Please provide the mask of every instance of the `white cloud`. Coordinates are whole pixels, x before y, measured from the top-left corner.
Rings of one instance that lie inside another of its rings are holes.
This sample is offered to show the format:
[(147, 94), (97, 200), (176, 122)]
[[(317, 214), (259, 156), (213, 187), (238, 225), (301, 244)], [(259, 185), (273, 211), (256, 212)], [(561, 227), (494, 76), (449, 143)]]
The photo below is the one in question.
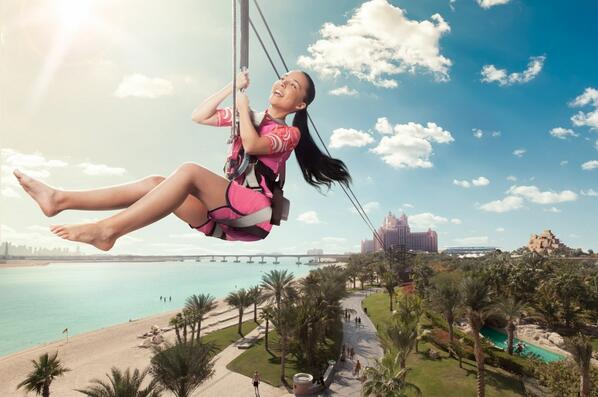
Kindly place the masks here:
[(308, 224), (317, 224), (321, 223), (317, 214), (315, 211), (308, 211), (299, 215), (297, 218), (298, 221)]
[(485, 211), (490, 212), (503, 213), (522, 208), (523, 204), (523, 198), (516, 196), (508, 196), (501, 200), (497, 200), (486, 203), (480, 206), (479, 208)]
[(488, 236), (471, 236), (473, 237), (456, 238), (452, 240), (456, 242), (457, 243), (463, 245), (477, 245), (488, 244), (489, 238), (488, 240)]
[(0, 149), (0, 194), (5, 197), (10, 198), (18, 198), (22, 196), (18, 193), (23, 190), (13, 173), (14, 169), (18, 169), (30, 176), (37, 179), (45, 179), (49, 177), (52, 169), (67, 167), (68, 163), (61, 160), (53, 159), (48, 159), (39, 152), (25, 154), (10, 148)]
[(497, 137), (501, 136), (501, 132), (499, 131), (484, 131), (480, 129), (476, 128), (472, 129), (472, 131), (473, 137), (480, 139), (484, 137), (482, 136), (489, 135), (493, 137)]
[(441, 55), (439, 42), (442, 36), (450, 31), (450, 27), (440, 14), (435, 14), (428, 20), (418, 21), (408, 19), (404, 10), (391, 4), (386, 0), (370, 0), (358, 6), (345, 25), (338, 25), (328, 22), (324, 24), (320, 30), (321, 38), (308, 47), (309, 56), (300, 56), (297, 62), (300, 66), (314, 70), (322, 77), (336, 78), (344, 72), (380, 87), (389, 88), (397, 87), (398, 83), (392, 76), (408, 72), (412, 74), (420, 70), (431, 72), (439, 82), (448, 80), (451, 60)]
[(386, 117), (382, 117), (377, 119), (377, 121), (375, 125), (375, 130), (382, 134), (390, 135), (393, 134), (393, 130), (392, 126)]
[(496, 231), (500, 233), (504, 232), (506, 230), (502, 227), (498, 227), (497, 229), (496, 227)]
[(512, 154), (518, 157), (522, 157), (526, 152), (526, 149), (515, 149)]
[(460, 186), (464, 188), (469, 188), (470, 186), (470, 182), (466, 180), (458, 180), (454, 179), (453, 182), (454, 185)]
[(462, 224), (462, 220), (457, 218), (452, 218), (450, 221), (451, 223), (459, 225)]
[(153, 99), (163, 96), (168, 96), (174, 94), (174, 86), (170, 81), (162, 78), (150, 78), (141, 74), (135, 74), (124, 77), (123, 79), (114, 93), (115, 96), (120, 98), (131, 97), (137, 97)]
[(594, 146), (597, 151), (598, 149), (598, 140), (596, 140), (595, 145), (596, 146)]
[(383, 136), (377, 146), (369, 151), (379, 155), (386, 163), (396, 168), (430, 168), (434, 165), (429, 159), (432, 153), (432, 143), (449, 143), (454, 141), (450, 132), (443, 129), (434, 123), (428, 122), (426, 126), (416, 123), (410, 122), (407, 124), (398, 124), (393, 127), (394, 133), (392, 136)]
[(564, 166), (568, 164), (568, 161), (566, 160), (564, 160), (560, 162), (560, 166)]
[(557, 127), (552, 129), (549, 132), (551, 136), (561, 139), (565, 139), (568, 137), (576, 137), (580, 135), (576, 133), (573, 130), (560, 127)]
[(430, 228), (435, 229), (438, 225), (447, 223), (448, 219), (444, 217), (435, 215), (431, 213), (427, 212), (409, 216), (409, 222), (412, 228), (419, 229), (426, 229)]
[(594, 197), (598, 197), (598, 192), (593, 190), (594, 189), (590, 189), (586, 191), (582, 190), (580, 192), (581, 195)]
[(543, 210), (545, 211), (543, 212), (559, 213), (563, 211), (555, 207), (551, 207)]
[(456, 2), (456, 0), (449, 0), (449, 6), (452, 11), (455, 11), (455, 6), (454, 6)]
[(10, 198), (20, 198), (21, 196), (15, 189), (9, 186), (5, 186), (7, 187), (2, 187), (0, 190), (0, 194), (5, 197)]
[(592, 170), (598, 168), (598, 160), (590, 160), (592, 161), (588, 161), (582, 164), (581, 168), (584, 170)]
[(85, 174), (94, 176), (103, 175), (122, 175), (126, 173), (126, 169), (119, 167), (111, 167), (107, 165), (103, 164), (95, 164), (87, 162), (84, 162), (77, 165), (77, 167), (81, 168)]
[(586, 113), (580, 111), (570, 118), (575, 126), (587, 126), (593, 129), (598, 129), (598, 90), (589, 86), (584, 92), (573, 100), (569, 105), (573, 107), (581, 107), (589, 105), (594, 108), (594, 109)]
[(481, 82), (491, 83), (496, 82), (501, 86), (506, 86), (514, 84), (521, 84), (526, 83), (534, 79), (541, 71), (543, 67), (545, 59), (545, 56), (538, 56), (534, 57), (531, 57), (526, 70), (521, 73), (515, 72), (509, 74), (506, 69), (498, 69), (493, 65), (484, 65), (481, 72), (482, 77)]
[[(368, 214), (379, 209), (380, 208), (380, 204), (376, 201), (371, 201), (373, 202), (368, 202), (362, 205), (362, 207), (366, 214)], [(349, 210), (356, 214), (358, 214), (358, 212), (354, 206), (350, 207), (349, 206)]]
[(489, 184), (491, 182), (485, 177), (481, 176), (479, 177), (470, 181), (472, 182), (465, 180), (456, 180), (458, 179), (453, 180), (453, 184), (466, 188), (468, 188), (471, 186), (485, 186)]
[(472, 184), (475, 186), (486, 186), (491, 182), (485, 177), (481, 176), (477, 178), (472, 180)]
[(329, 91), (329, 94), (335, 96), (356, 96), (358, 95), (358, 91), (354, 89), (352, 89), (345, 85), (345, 86), (340, 87)]
[(514, 176), (512, 175), (508, 175), (506, 179), (510, 181), (515, 181), (518, 179)]
[(576, 201), (578, 197), (576, 193), (569, 190), (564, 190), (560, 192), (546, 191), (542, 192), (535, 186), (517, 186), (515, 185), (510, 187), (507, 193), (509, 194), (521, 196), (531, 202), (541, 204), (552, 204), (572, 201)]
[(402, 206), (406, 208), (414, 208), (414, 205), (413, 205), (409, 203), (404, 203)]
[(506, 4), (510, 2), (510, 0), (476, 0), (479, 5), (483, 8), (485, 9), (489, 9), (491, 7), (498, 5), (502, 5)]
[(374, 138), (369, 134), (358, 130), (352, 129), (339, 128), (334, 130), (331, 136), (329, 146), (331, 148), (340, 148), (345, 146), (356, 147), (362, 147), (371, 143), (374, 142)]

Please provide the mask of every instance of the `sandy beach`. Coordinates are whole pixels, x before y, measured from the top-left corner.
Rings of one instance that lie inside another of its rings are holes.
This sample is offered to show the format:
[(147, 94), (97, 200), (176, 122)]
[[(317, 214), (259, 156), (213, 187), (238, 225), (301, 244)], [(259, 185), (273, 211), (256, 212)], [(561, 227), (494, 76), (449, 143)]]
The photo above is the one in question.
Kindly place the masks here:
[[(152, 316), (70, 337), (68, 343), (63, 340), (34, 347), (23, 351), (0, 357), (0, 397), (28, 396), (23, 390), (16, 390), (17, 386), (32, 369), (31, 360), (37, 359), (41, 354), (58, 351), (58, 356), (64, 365), (72, 370), (52, 383), (51, 395), (63, 397), (82, 396), (73, 388), (85, 388), (93, 378), (108, 379), (104, 377), (114, 365), (123, 371), (126, 367), (142, 369), (148, 367), (151, 357), (151, 349), (137, 347), (144, 340), (137, 337), (148, 332), (153, 324), (165, 329), (171, 317), (181, 310), (178, 310)], [(237, 310), (228, 306), (223, 300), (218, 300), (216, 309), (210, 313), (202, 325), (202, 335), (237, 323)], [(174, 330), (164, 333), (167, 340), (174, 341), (175, 335)], [(252, 309), (245, 312), (252, 313)]]
[(12, 260), (8, 260), (0, 261), (0, 269), (5, 268), (22, 267), (45, 266), (52, 262), (48, 260), (29, 260), (31, 259), (23, 260)]

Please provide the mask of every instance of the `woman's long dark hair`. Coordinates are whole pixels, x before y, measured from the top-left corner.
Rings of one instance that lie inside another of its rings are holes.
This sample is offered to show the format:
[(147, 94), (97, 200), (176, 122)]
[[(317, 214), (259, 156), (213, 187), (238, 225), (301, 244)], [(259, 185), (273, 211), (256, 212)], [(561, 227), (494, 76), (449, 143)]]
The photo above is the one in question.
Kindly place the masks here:
[[(298, 144), (295, 149), (295, 154), (305, 180), (309, 184), (317, 188), (325, 184), (329, 189), (333, 181), (347, 185), (351, 182), (351, 177), (346, 166), (343, 161), (328, 156), (321, 151), (312, 138), (308, 126), (308, 120), (307, 107), (296, 112), (292, 124), (299, 129), (301, 133), (301, 137)], [(307, 93), (304, 101), (308, 105), (315, 99), (315, 86), (313, 81), (307, 73), (303, 72), (309, 83), (307, 89)]]

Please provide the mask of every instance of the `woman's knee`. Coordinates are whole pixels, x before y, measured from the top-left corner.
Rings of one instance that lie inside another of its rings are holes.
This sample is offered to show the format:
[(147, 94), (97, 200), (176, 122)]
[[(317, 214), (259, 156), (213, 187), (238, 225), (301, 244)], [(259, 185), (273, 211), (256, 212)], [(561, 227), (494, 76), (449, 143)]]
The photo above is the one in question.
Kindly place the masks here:
[(190, 174), (196, 174), (205, 170), (205, 168), (198, 164), (193, 162), (186, 162), (184, 163), (178, 167), (177, 172), (181, 173)]
[(163, 181), (164, 181), (165, 177), (158, 175), (151, 175), (153, 176), (149, 176), (144, 179), (150, 186), (154, 187), (158, 185)]

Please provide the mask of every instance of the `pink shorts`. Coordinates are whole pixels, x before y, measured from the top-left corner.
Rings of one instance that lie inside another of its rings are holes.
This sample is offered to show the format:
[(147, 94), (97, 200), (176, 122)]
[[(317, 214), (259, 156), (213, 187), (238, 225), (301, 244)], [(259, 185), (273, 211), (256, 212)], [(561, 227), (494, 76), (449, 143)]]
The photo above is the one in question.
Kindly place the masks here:
[[(208, 220), (203, 224), (198, 226), (188, 225), (191, 227), (207, 235), (231, 241), (255, 241), (265, 238), (272, 229), (272, 224), (269, 222), (263, 222), (255, 225), (252, 233), (246, 230), (229, 226), (218, 222), (220, 220), (233, 220), (271, 206), (271, 199), (259, 191), (251, 189), (241, 185), (235, 181), (230, 181), (225, 194), (227, 205), (213, 209), (208, 212)], [(222, 228), (222, 234), (218, 233), (217, 227)]]

